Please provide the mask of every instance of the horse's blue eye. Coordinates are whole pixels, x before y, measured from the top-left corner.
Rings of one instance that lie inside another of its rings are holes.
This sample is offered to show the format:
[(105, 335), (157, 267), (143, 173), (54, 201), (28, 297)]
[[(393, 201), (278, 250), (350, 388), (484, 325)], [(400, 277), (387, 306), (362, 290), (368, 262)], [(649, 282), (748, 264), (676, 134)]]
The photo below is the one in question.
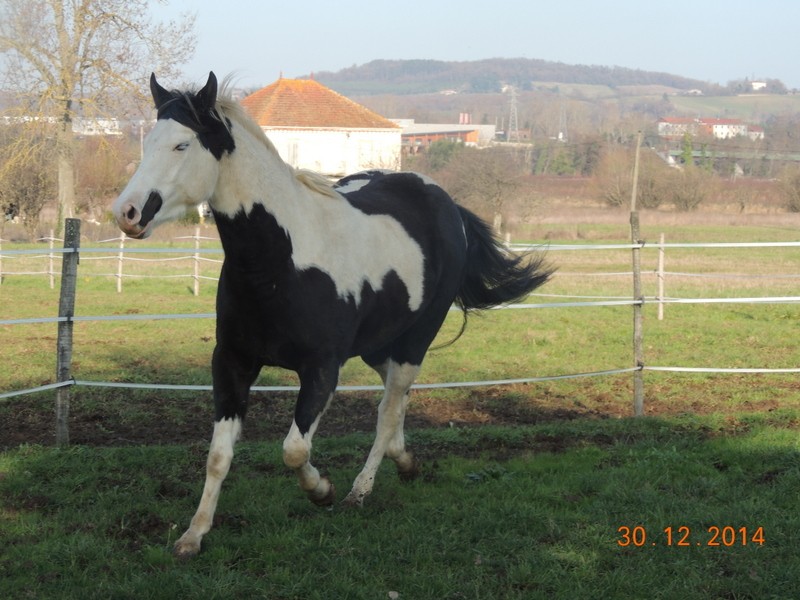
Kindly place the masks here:
[(183, 151), (187, 149), (189, 145), (188, 141), (185, 143), (181, 143), (175, 146), (174, 150), (177, 151)]

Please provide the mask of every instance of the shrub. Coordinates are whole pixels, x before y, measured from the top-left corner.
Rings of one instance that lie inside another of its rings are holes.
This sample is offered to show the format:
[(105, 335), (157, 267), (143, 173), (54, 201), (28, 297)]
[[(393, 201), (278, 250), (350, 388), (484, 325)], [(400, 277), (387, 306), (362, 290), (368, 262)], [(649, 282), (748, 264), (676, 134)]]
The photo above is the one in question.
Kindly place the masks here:
[(794, 167), (790, 167), (785, 170), (779, 180), (780, 184), (780, 188), (785, 201), (787, 209), (791, 212), (800, 212), (800, 168)]

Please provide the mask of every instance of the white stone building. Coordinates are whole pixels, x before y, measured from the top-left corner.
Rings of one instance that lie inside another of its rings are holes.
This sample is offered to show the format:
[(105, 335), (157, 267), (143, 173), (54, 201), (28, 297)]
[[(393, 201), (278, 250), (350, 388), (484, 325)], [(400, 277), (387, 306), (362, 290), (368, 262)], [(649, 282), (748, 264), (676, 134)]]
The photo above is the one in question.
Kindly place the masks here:
[(256, 120), (286, 162), (296, 168), (312, 170), (333, 178), (372, 168), (399, 170), (401, 158), (401, 127), (396, 124), (313, 80), (282, 79), (244, 98), (241, 103), (250, 116)]

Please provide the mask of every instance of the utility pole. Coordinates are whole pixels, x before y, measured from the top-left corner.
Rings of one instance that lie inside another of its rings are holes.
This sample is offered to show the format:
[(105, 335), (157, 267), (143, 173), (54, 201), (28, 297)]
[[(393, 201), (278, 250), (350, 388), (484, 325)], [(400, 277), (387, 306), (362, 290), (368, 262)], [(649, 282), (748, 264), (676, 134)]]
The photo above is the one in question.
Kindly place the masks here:
[(515, 88), (510, 87), (510, 107), (508, 128), (506, 135), (506, 142), (515, 142), (519, 143), (520, 139), (518, 127), (517, 104), (517, 97)]

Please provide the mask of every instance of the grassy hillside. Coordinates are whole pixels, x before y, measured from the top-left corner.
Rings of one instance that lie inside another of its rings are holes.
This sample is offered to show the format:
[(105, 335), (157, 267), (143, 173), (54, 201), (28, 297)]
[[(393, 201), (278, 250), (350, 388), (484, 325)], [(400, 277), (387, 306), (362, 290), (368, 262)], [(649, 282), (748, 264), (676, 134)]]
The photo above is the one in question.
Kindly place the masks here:
[(676, 109), (676, 113), (692, 116), (698, 116), (722, 118), (736, 118), (755, 123), (760, 123), (768, 116), (772, 115), (793, 114), (800, 112), (800, 95), (744, 95), (740, 96), (670, 96), (670, 101)]
[(574, 65), (536, 59), (513, 59), (496, 58), (467, 62), (451, 62), (431, 60), (377, 60), (335, 72), (320, 72), (314, 74), (315, 79), (346, 95), (427, 93), (451, 90), (462, 92), (497, 92), (506, 83), (523, 90), (529, 89), (537, 82), (557, 81), (564, 84), (613, 86), (655, 85), (684, 90), (696, 88), (711, 92), (718, 86), (672, 74), (594, 65)]

